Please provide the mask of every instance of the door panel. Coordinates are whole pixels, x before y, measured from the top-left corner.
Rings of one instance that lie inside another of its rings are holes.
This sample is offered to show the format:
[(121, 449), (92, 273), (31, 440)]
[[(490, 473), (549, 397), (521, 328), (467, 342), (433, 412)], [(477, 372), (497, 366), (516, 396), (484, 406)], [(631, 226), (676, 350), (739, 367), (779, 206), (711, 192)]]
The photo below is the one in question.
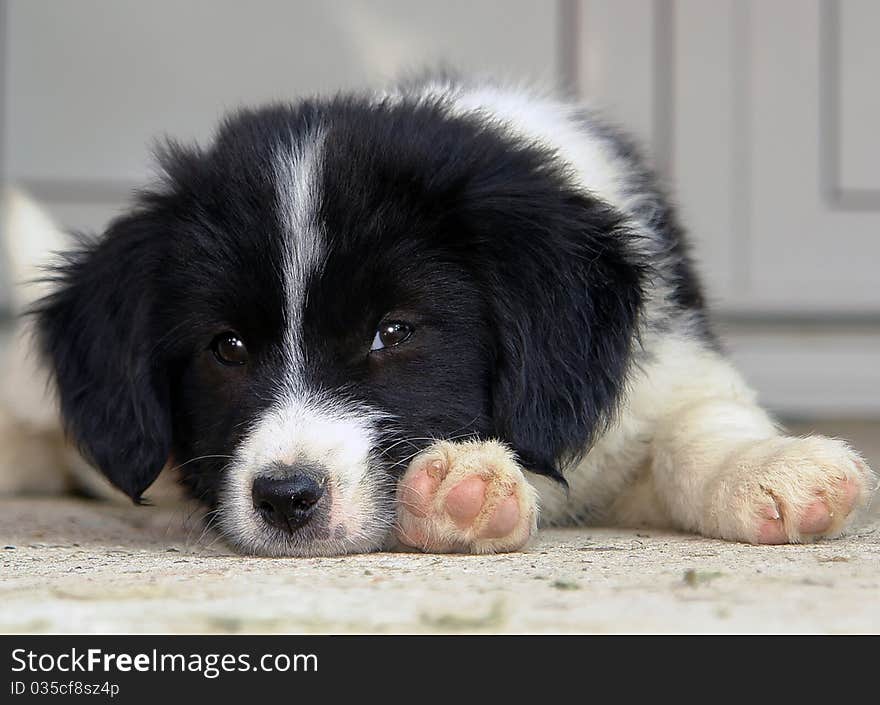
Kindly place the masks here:
[(679, 199), (708, 274), (709, 287), (721, 309), (738, 312), (826, 315), (839, 313), (870, 314), (880, 313), (880, 280), (876, 271), (880, 255), (880, 191), (872, 190), (880, 180), (879, 142), (876, 133), (878, 50), (869, 31), (852, 27), (864, 24), (874, 28), (880, 23), (880, 4), (868, 2), (822, 3), (818, 0), (730, 1), (723, 3), (681, 0), (673, 4), (675, 72), (673, 175)]
[[(747, 43), (742, 43), (740, 51), (752, 50), (749, 80), (752, 113), (748, 181), (752, 210), (750, 260), (751, 288), (745, 301), (795, 311), (880, 310), (880, 279), (876, 268), (880, 257), (880, 208), (857, 208), (837, 200), (825, 186), (828, 166), (823, 158), (824, 141), (833, 137), (821, 117), (838, 108), (839, 96), (822, 83), (830, 78), (827, 52), (822, 52), (821, 34), (830, 18), (817, 0), (777, 0), (773, 2), (750, 2)], [(877, 129), (862, 117), (843, 130), (843, 143), (857, 139), (857, 135)], [(876, 94), (876, 75), (878, 66), (860, 68), (858, 76), (873, 72), (875, 81), (864, 84), (862, 89)], [(839, 10), (846, 14), (850, 4), (841, 2)], [(836, 102), (822, 106), (821, 100)]]
[(863, 196), (880, 209), (880, 90), (877, 86), (880, 81), (880, 42), (876, 39), (880, 28), (880, 4), (875, 0), (846, 0), (846, 2), (831, 2), (826, 9), (825, 22), (821, 29), (830, 54), (827, 58), (829, 65), (824, 67), (829, 85), (827, 100), (838, 101), (839, 134), (835, 135), (837, 143), (831, 146), (839, 151), (838, 188), (844, 192), (865, 192)]

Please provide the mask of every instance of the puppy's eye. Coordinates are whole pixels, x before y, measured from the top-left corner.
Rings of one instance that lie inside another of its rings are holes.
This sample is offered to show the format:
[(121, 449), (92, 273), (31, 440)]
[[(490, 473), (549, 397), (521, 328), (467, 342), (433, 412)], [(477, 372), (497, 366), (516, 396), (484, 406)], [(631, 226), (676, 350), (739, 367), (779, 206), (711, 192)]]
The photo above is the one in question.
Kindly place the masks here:
[(228, 331), (215, 337), (211, 344), (211, 348), (215, 356), (220, 363), (230, 366), (240, 366), (246, 364), (249, 358), (248, 352), (244, 343), (236, 333)]
[(393, 347), (401, 344), (407, 341), (412, 335), (414, 331), (413, 326), (408, 323), (401, 321), (390, 321), (382, 324), (377, 331), (371, 345), (371, 352)]

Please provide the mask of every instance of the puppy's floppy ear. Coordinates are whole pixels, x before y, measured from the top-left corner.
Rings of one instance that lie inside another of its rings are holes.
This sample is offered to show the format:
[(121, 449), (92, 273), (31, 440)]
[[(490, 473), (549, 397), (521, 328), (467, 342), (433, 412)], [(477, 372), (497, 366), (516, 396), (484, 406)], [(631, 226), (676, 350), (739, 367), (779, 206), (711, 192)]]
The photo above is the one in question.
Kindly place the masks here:
[(485, 261), (496, 263), (488, 285), (495, 318), (497, 354), (495, 378), (492, 387), (493, 418), (496, 434), (514, 448), (526, 469), (563, 481), (562, 468), (584, 454), (612, 417), (624, 389), (642, 301), (644, 272), (636, 245), (639, 235), (628, 229), (621, 214), (611, 207), (549, 179), (521, 190), (496, 193), (477, 219), (480, 229), (493, 228), (483, 239), (492, 244)]
[(171, 426), (167, 372), (157, 353), (153, 316), (158, 292), (155, 273), (161, 264), (157, 227), (146, 213), (138, 213), (113, 222), (105, 235), (93, 243), (82, 240), (79, 248), (66, 254), (63, 263), (53, 269), (54, 291), (34, 307), (38, 344), (55, 378), (61, 413), (68, 433), (77, 442), (84, 456), (103, 472), (113, 484), (137, 502), (158, 475), (170, 455)]

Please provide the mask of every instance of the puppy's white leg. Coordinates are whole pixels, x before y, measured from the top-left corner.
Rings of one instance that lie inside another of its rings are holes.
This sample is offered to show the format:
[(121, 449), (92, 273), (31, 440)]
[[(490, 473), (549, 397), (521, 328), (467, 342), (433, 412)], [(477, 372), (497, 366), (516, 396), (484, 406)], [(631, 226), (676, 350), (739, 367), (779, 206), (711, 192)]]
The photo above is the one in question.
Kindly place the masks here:
[(69, 478), (61, 469), (75, 453), (66, 442), (54, 405), (48, 392), (47, 377), (38, 368), (34, 354), (30, 347), (31, 337), (25, 326), (19, 326), (7, 342), (0, 356), (0, 495), (60, 493), (71, 489)]
[(66, 445), (60, 429), (55, 433), (33, 428), (23, 423), (4, 409), (0, 407), (0, 496), (27, 494), (53, 494), (67, 492), (71, 487), (68, 476), (59, 470), (66, 459)]
[(518, 550), (524, 546), (535, 531), (537, 516), (537, 493), (526, 480), (511, 451), (504, 445), (494, 441), (443, 442), (433, 445), (418, 455), (410, 464), (398, 486), (397, 501), (397, 536), (401, 543), (428, 552), (498, 553)]
[[(90, 496), (122, 502), (129, 501), (82, 457), (74, 445), (65, 436), (47, 372), (40, 367), (36, 353), (32, 348), (33, 336), (26, 325), (20, 324), (10, 337), (0, 355), (0, 496), (62, 494), (76, 490)], [(183, 491), (173, 483), (172, 473), (165, 472), (149, 491), (149, 499), (157, 501), (180, 501)]]
[(876, 489), (876, 479), (862, 458), (842, 441), (821, 437), (798, 438), (782, 436), (764, 411), (747, 399), (708, 398), (681, 407), (659, 422), (654, 441), (652, 469), (655, 491), (676, 526), (714, 537), (756, 543), (803, 542), (841, 534)]
[[(20, 321), (6, 339), (0, 342), (0, 495), (65, 492), (73, 486), (68, 475), (60, 469), (74, 463), (82, 463), (76, 452), (65, 440), (54, 402), (49, 391), (48, 375), (39, 365), (36, 353), (32, 348), (33, 336), (24, 321)], [(19, 315), (38, 298), (49, 291), (40, 268), (66, 241), (64, 234), (35, 202), (19, 190), (0, 191), (0, 210), (4, 218), (0, 250), (7, 266), (7, 273), (13, 286), (10, 293), (13, 312)]]

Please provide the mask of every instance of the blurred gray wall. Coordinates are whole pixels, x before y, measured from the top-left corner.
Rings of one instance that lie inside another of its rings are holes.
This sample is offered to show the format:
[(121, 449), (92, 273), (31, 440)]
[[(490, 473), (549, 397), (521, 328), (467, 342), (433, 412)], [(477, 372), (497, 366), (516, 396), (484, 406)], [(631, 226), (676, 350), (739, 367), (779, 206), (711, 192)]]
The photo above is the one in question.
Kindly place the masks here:
[(220, 115), (238, 106), (353, 87), (377, 86), (406, 72), (441, 65), (541, 84), (593, 101), (633, 131), (651, 151), (690, 229), (712, 301), (734, 355), (770, 405), (789, 414), (880, 415), (880, 288), (876, 275), (880, 249), (880, 92), (875, 89), (880, 60), (880, 3), (869, 0), (343, 0), (330, 1), (234, 0), (0, 0), (2, 67), (0, 85), (0, 167), (5, 180), (28, 191), (65, 227), (98, 230), (124, 206), (132, 189), (150, 178), (150, 145), (158, 135), (205, 141)]

